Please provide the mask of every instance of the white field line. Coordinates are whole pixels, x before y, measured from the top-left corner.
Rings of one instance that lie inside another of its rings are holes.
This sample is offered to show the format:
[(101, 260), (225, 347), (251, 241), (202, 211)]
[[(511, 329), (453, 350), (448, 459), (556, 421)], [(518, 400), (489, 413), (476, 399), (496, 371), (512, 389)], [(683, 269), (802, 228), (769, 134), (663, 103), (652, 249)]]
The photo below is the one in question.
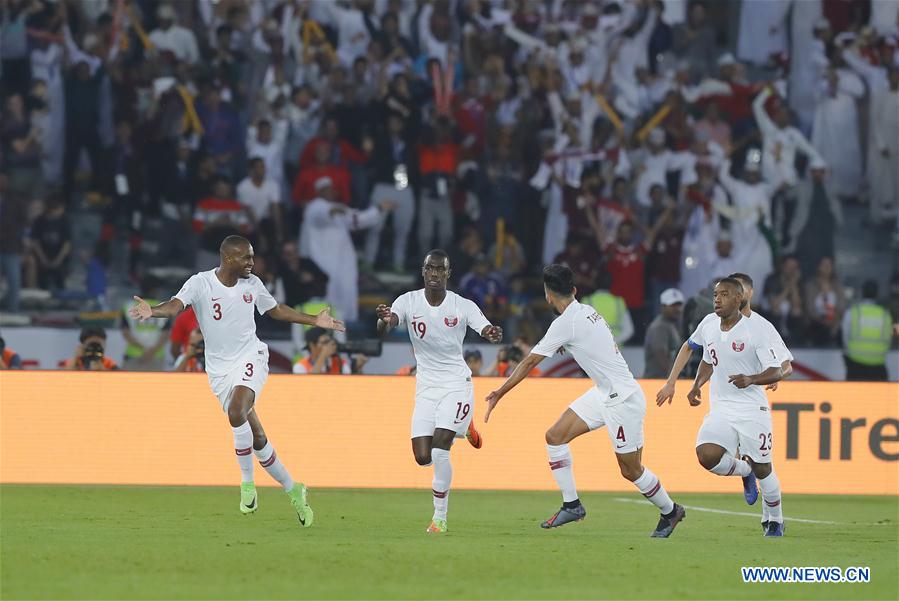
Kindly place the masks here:
[[(687, 505), (682, 505), (687, 509), (695, 511), (729, 515), (746, 516), (760, 519), (760, 513), (730, 511), (704, 507)], [(834, 525), (850, 525), (849, 523), (841, 522), (790, 517), (784, 517), (785, 521), (799, 522), (804, 523)], [(614, 498), (615, 501), (628, 503), (651, 504), (649, 501), (636, 499), (624, 498)], [(858, 525), (882, 525), (880, 524), (855, 524)]]

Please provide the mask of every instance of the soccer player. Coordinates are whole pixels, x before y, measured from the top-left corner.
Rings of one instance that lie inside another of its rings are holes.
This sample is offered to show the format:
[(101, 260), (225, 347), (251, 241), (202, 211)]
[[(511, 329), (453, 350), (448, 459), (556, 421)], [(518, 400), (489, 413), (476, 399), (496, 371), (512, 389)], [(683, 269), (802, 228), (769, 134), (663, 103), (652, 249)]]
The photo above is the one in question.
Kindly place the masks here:
[(473, 409), (473, 388), (470, 369), (464, 360), (462, 347), (467, 328), (471, 328), (493, 344), (502, 341), (502, 329), (490, 323), (475, 303), (447, 290), (447, 282), (450, 275), (450, 261), (445, 251), (431, 250), (425, 257), (421, 271), (425, 288), (405, 293), (397, 298), (391, 306), (379, 305), (376, 309), (378, 318), (377, 329), (382, 337), (395, 328), (406, 323), (413, 347), (416, 363), (416, 393), (411, 429), (412, 450), (416, 461), (421, 466), (433, 465), (434, 473), (432, 488), (434, 511), (427, 533), (446, 533), (448, 496), (452, 478), (452, 468), (449, 455), (454, 438), (465, 436), (475, 448), (480, 448), (482, 441), (479, 433), (471, 424)]
[[(743, 288), (738, 279), (728, 277), (721, 280), (714, 288), (714, 318), (705, 318), (690, 337), (690, 346), (703, 348), (703, 359), (688, 398), (691, 407), (701, 404), (701, 387), (711, 368), (710, 410), (704, 419), (696, 439), (696, 454), (700, 464), (712, 473), (723, 476), (739, 476), (749, 481), (754, 492), (756, 478), (763, 495), (768, 519), (765, 536), (783, 536), (783, 516), (779, 481), (772, 468), (772, 420), (763, 386), (783, 379), (782, 359), (768, 330), (762, 322), (745, 317), (740, 310), (743, 300)], [(742, 451), (744, 459), (735, 458), (738, 448)]]
[(485, 417), (486, 422), (502, 397), (519, 383), (544, 359), (562, 349), (569, 353), (594, 382), (594, 386), (570, 405), (546, 434), (549, 465), (563, 496), (563, 506), (551, 517), (540, 525), (544, 528), (552, 528), (584, 519), (586, 511), (579, 499), (574, 480), (569, 441), (605, 425), (623, 477), (634, 484), (646, 498), (659, 508), (661, 517), (651, 536), (657, 538), (669, 538), (677, 524), (685, 518), (685, 509), (671, 499), (656, 475), (642, 464), (643, 424), (646, 408), (646, 400), (616, 344), (607, 322), (590, 306), (577, 301), (572, 270), (565, 266), (554, 263), (543, 270), (545, 298), (559, 316), (552, 323), (543, 338), (517, 366), (503, 385), (487, 397), (488, 407)]
[[(757, 322), (768, 332), (773, 346), (782, 360), (783, 379), (787, 379), (793, 373), (792, 362), (794, 358), (774, 326), (760, 314), (752, 311), (751, 304), (754, 291), (752, 278), (746, 274), (737, 272), (727, 276), (738, 280), (743, 287), (743, 300), (740, 308), (742, 315), (752, 322)], [(670, 404), (675, 392), (676, 380), (688, 362), (694, 350), (701, 350), (701, 347), (690, 343), (689, 339), (683, 343), (665, 384), (657, 394), (657, 405), (662, 406), (666, 401)], [(758, 490), (755, 476), (751, 472), (743, 478), (744, 497), (749, 505), (754, 504), (758, 497)], [(700, 363), (701, 375), (697, 374), (696, 382), (700, 388), (708, 381), (712, 374), (711, 366)], [(763, 531), (767, 531), (769, 519), (769, 505), (763, 501), (761, 523)], [(766, 390), (777, 390), (778, 382), (766, 385)], [(705, 319), (714, 320), (718, 317), (712, 312)]]
[(205, 340), (205, 364), (210, 386), (228, 417), (233, 433), (235, 450), (242, 478), (239, 510), (245, 514), (255, 512), (258, 506), (253, 474), (253, 452), (263, 467), (285, 490), (302, 526), (309, 527), (313, 521), (313, 512), (307, 501), (307, 489), (302, 483), (294, 481), (267, 438), (255, 408), (256, 403), (267, 379), (269, 354), (267, 345), (257, 338), (253, 309), (278, 320), (338, 330), (344, 330), (343, 323), (332, 318), (327, 308), (314, 316), (301, 313), (275, 301), (257, 276), (252, 274), (254, 263), (254, 250), (249, 241), (241, 236), (227, 236), (220, 246), (221, 263), (218, 268), (192, 275), (172, 299), (152, 307), (135, 295), (136, 304), (129, 310), (133, 318), (142, 320), (161, 317), (173, 317), (189, 306), (193, 307)]

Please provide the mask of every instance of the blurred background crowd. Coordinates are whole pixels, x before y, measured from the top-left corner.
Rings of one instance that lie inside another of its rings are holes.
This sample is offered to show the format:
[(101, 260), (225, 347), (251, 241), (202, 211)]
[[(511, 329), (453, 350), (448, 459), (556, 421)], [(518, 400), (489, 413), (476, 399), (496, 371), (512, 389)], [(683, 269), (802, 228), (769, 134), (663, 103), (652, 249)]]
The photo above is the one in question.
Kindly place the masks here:
[[(278, 300), (311, 312), (329, 305), (360, 337), (373, 332), (374, 306), (418, 285), (423, 253), (445, 247), (452, 259), (451, 285), (526, 346), (539, 336), (547, 319), (539, 275), (544, 263), (565, 262), (575, 270), (579, 297), (605, 315), (620, 342), (641, 343), (653, 318), (668, 319), (682, 335), (711, 310), (710, 283), (714, 277), (745, 271), (755, 282), (754, 306), (772, 320), (791, 346), (840, 347), (855, 303), (877, 304), (899, 321), (899, 4), (893, 0), (593, 0), (1, 0), (0, 251), (4, 324), (77, 323), (89, 311), (119, 315), (135, 291), (155, 300), (168, 298), (191, 273), (218, 265), (218, 243), (236, 232), (254, 241), (257, 274)], [(259, 326), (271, 335), (288, 335), (267, 319)], [(298, 348), (305, 344), (304, 332), (293, 332)], [(143, 353), (162, 349), (142, 342)]]

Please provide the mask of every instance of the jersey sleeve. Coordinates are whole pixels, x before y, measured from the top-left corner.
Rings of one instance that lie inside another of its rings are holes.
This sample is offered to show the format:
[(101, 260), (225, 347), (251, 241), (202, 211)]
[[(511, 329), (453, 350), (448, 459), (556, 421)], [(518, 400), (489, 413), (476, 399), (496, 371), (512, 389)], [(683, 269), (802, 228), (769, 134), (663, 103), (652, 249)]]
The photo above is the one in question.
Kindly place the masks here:
[(761, 365), (762, 371), (772, 367), (780, 367), (783, 360), (782, 356), (778, 354), (775, 344), (766, 328), (756, 328), (752, 342), (755, 353)]
[(397, 327), (401, 326), (408, 320), (409, 304), (409, 294), (403, 294), (396, 299), (391, 306), (391, 312), (398, 317)]
[(269, 291), (258, 278), (254, 283), (255, 293), (255, 303), (258, 313), (262, 315), (279, 305), (273, 297)]
[(766, 322), (766, 328), (768, 332), (768, 337), (771, 345), (778, 355), (781, 361), (793, 361), (794, 359), (793, 355), (784, 342), (778, 331), (776, 329), (770, 322)]
[(557, 317), (552, 323), (544, 336), (533, 348), (531, 352), (545, 357), (549, 357), (555, 354), (558, 350), (571, 340), (572, 334), (572, 323)]
[[(693, 333), (689, 337), (687, 341), (688, 346), (693, 350), (700, 350), (705, 348), (705, 339), (703, 331), (705, 320), (702, 320), (697, 326)], [(705, 350), (704, 352), (704, 361), (705, 359)]]
[(171, 298), (181, 300), (185, 308), (189, 306), (193, 306), (199, 296), (201, 282), (199, 274), (195, 274), (188, 279), (176, 295)]
[(468, 299), (463, 299), (463, 307), (464, 313), (468, 326), (480, 335), (484, 328), (492, 324), (484, 315), (480, 308), (475, 303)]

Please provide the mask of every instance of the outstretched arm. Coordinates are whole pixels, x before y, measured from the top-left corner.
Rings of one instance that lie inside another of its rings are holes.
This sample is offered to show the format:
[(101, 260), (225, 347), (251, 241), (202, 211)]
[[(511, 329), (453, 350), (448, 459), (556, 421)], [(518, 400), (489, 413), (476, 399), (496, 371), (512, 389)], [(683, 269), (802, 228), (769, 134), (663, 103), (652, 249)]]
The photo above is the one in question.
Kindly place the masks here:
[(690, 406), (698, 406), (701, 402), (701, 388), (710, 378), (713, 372), (712, 365), (704, 361), (701, 361), (692, 387), (687, 396)]
[(501, 327), (493, 325), (486, 325), (480, 333), (482, 337), (492, 343), (496, 344), (502, 341), (503, 331)]
[(379, 337), (383, 338), (399, 325), (399, 319), (397, 315), (391, 311), (391, 307), (385, 304), (381, 304), (376, 307), (376, 312), (378, 316), (377, 329)]
[(485, 424), (489, 419), (490, 415), (502, 397), (510, 391), (522, 381), (545, 357), (542, 355), (531, 353), (517, 365), (504, 384), (499, 389), (492, 392), (487, 396), (488, 408), (485, 414)]
[(168, 318), (175, 317), (184, 309), (184, 305), (181, 300), (174, 298), (159, 304), (152, 307), (144, 300), (137, 296), (134, 296), (135, 304), (129, 310), (129, 315), (133, 318), (140, 321), (144, 321), (151, 318)]
[(675, 384), (680, 374), (689, 361), (693, 351), (689, 344), (689, 341), (685, 341), (678, 353), (665, 384), (658, 392), (656, 400), (658, 406), (662, 406), (666, 401), (670, 404), (675, 392)]
[(345, 326), (343, 322), (335, 319), (330, 315), (330, 308), (325, 308), (316, 315), (307, 314), (299, 312), (285, 304), (281, 303), (265, 313), (274, 319), (287, 322), (320, 327), (327, 329), (332, 329), (338, 331), (345, 331)]

